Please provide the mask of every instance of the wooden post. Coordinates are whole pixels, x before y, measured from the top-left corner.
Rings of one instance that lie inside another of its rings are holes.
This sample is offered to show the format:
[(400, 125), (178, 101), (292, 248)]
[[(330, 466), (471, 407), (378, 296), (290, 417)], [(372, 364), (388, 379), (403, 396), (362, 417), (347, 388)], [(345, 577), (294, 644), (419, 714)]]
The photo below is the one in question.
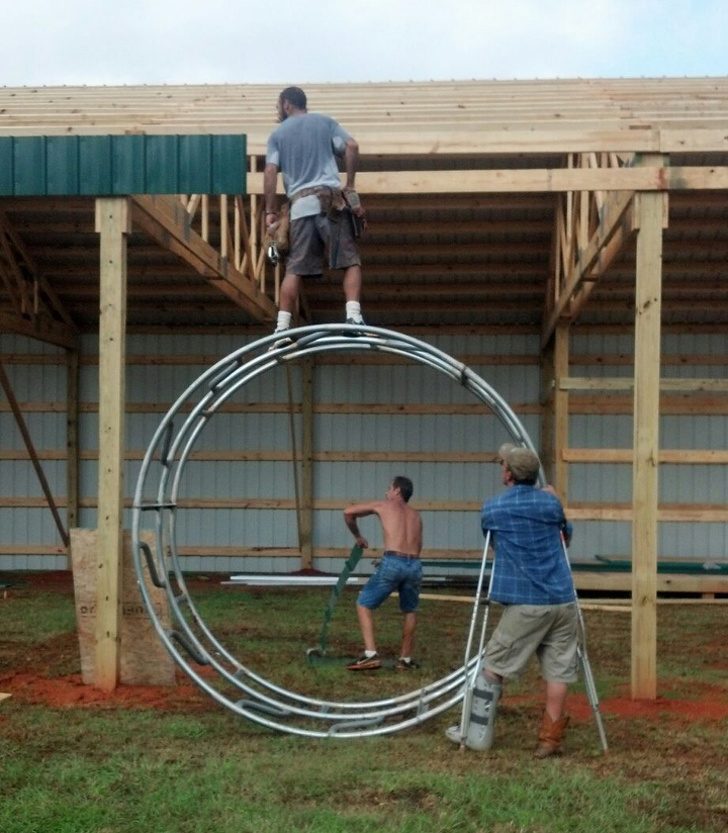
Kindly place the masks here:
[(122, 547), (125, 384), (125, 331), (126, 325), (127, 235), (130, 230), (130, 213), (127, 199), (122, 197), (96, 199), (96, 230), (100, 236), (99, 394), (99, 428), (98, 539), (96, 601), (96, 686), (108, 692), (116, 688), (119, 672), (120, 580)]
[(632, 699), (655, 699), (657, 695), (656, 676), (656, 636), (658, 497), (659, 411), (660, 374), (662, 229), (666, 211), (666, 195), (658, 193), (641, 193), (636, 196), (635, 221), (638, 226), (636, 257), (634, 380), (632, 575), (631, 688)]
[(568, 390), (562, 387), (561, 382), (569, 377), (569, 325), (565, 322), (557, 325), (542, 361), (542, 387), (544, 391), (541, 439), (541, 459), (548, 482), (553, 486), (564, 503), (568, 496), (568, 468), (562, 452), (568, 445), (569, 397)]
[(310, 569), (313, 565), (313, 474), (314, 428), (313, 390), (314, 382), (314, 363), (312, 359), (306, 359), (302, 364), (302, 443), (301, 464), (302, 496), (301, 505), (300, 540), (302, 564), (302, 569)]
[[(79, 350), (69, 350), (66, 354), (66, 463), (67, 523), (69, 530), (78, 526), (79, 496), (79, 446), (78, 442), (79, 392)], [(71, 560), (69, 555), (67, 567), (71, 569)]]

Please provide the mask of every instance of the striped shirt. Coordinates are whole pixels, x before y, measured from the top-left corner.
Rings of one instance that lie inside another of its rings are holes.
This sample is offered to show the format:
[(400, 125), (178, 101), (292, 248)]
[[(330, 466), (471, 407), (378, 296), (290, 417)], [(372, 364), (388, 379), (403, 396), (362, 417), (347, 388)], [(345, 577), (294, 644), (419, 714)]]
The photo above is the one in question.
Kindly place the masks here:
[(570, 540), (572, 526), (567, 522), (560, 502), (557, 497), (535, 486), (523, 484), (515, 484), (496, 497), (485, 502), (481, 514), (481, 526), (484, 534), (490, 531), (495, 549), (494, 573), (491, 594), (492, 600), (505, 604), (553, 605), (566, 603), (574, 600), (573, 581), (561, 540), (561, 532)]

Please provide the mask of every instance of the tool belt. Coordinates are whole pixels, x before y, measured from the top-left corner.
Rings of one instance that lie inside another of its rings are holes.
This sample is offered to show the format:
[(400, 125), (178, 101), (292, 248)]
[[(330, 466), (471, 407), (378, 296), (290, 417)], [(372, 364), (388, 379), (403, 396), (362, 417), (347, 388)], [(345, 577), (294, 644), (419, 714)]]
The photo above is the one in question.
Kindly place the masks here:
[(318, 197), (320, 205), (320, 210), (322, 214), (334, 215), (348, 207), (341, 189), (324, 186), (314, 186), (301, 189), (291, 196), (289, 200), (291, 206), (297, 201), (304, 197), (314, 195)]

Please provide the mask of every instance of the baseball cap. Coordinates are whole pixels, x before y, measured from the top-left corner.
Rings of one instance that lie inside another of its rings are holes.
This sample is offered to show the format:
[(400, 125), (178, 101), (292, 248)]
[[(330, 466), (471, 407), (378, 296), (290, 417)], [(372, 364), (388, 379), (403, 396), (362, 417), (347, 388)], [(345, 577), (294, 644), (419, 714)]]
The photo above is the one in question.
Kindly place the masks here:
[(509, 452), (516, 447), (513, 443), (507, 443), (502, 444), (499, 448), (496, 457), (496, 462), (503, 464)]
[(521, 447), (512, 447), (504, 456), (505, 463), (516, 481), (537, 480), (540, 468), (540, 462), (538, 457), (534, 452), (527, 448)]

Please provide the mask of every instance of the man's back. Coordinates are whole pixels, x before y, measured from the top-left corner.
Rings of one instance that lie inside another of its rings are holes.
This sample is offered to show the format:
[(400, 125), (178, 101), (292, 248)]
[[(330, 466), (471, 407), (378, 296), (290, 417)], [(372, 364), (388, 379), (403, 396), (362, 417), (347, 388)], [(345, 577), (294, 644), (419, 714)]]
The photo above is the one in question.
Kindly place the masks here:
[(482, 529), (493, 534), (496, 554), (492, 598), (497, 601), (512, 604), (556, 604), (568, 602), (574, 597), (570, 573), (561, 541), (561, 530), (565, 522), (562, 505), (555, 496), (533, 486), (516, 484), (484, 504), (481, 516)]
[(382, 525), (385, 550), (416, 556), (420, 554), (422, 546), (422, 523), (420, 514), (406, 503), (393, 501), (383, 501), (378, 504), (376, 512), (380, 519)]
[(330, 117), (315, 113), (303, 113), (287, 118), (269, 137), (265, 162), (275, 164), (282, 172), (286, 192), (289, 196), (306, 187), (320, 186), (339, 187), (340, 183), (336, 155), (343, 154), (349, 134)]

